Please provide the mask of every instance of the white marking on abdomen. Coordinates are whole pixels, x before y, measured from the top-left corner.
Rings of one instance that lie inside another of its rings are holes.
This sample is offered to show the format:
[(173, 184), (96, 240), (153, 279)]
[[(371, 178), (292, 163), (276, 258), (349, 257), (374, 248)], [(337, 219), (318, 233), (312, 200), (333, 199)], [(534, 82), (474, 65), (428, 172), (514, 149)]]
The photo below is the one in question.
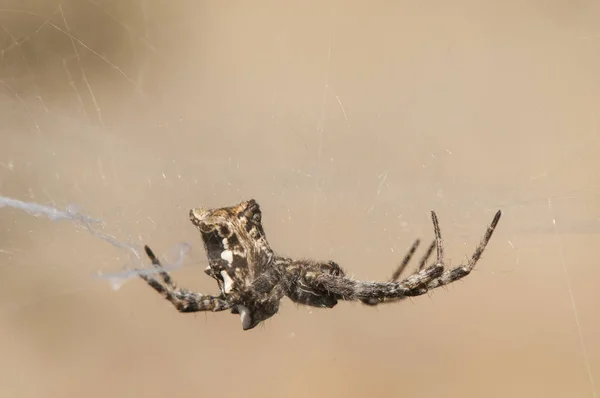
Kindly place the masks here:
[(226, 261), (227, 261), (229, 265), (232, 265), (233, 261), (233, 252), (229, 250), (224, 250), (221, 254), (221, 258)]
[(231, 292), (231, 291), (233, 288), (234, 282), (233, 280), (225, 270), (224, 270), (220, 272), (220, 273), (223, 278), (224, 282), (224, 291), (226, 294)]

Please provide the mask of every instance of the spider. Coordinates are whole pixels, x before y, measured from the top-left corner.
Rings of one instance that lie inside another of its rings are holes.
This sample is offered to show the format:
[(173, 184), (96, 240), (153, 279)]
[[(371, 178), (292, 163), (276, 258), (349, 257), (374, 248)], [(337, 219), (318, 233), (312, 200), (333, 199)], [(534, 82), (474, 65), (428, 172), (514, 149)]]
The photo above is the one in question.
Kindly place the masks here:
[[(295, 260), (277, 254), (270, 248), (262, 224), (262, 214), (258, 203), (252, 199), (229, 207), (211, 209), (199, 207), (190, 210), (189, 217), (192, 223), (200, 231), (209, 263), (204, 272), (217, 281), (221, 294), (217, 296), (201, 294), (177, 287), (166, 270), (158, 271), (159, 279), (143, 273), (138, 275), (182, 313), (206, 311), (214, 312), (228, 310), (240, 316), (243, 330), (249, 330), (278, 313), (280, 300), (286, 297), (299, 304), (315, 307), (332, 308), (341, 300), (356, 300), (372, 306), (401, 300), (410, 297), (422, 295), (431, 290), (451, 283), (467, 276), (479, 260), (501, 217), (501, 210), (496, 213), (483, 238), (466, 265), (461, 265), (445, 271), (443, 242), (436, 213), (431, 211), (435, 237), (415, 272), (402, 280), (398, 280), (419, 245), (419, 240), (415, 241), (401, 263), (387, 282), (359, 281), (347, 276), (339, 265), (332, 261)], [(149, 247), (145, 245), (145, 250), (154, 267), (162, 269), (161, 263)], [(426, 266), (427, 261), (435, 248), (438, 257), (432, 265)]]

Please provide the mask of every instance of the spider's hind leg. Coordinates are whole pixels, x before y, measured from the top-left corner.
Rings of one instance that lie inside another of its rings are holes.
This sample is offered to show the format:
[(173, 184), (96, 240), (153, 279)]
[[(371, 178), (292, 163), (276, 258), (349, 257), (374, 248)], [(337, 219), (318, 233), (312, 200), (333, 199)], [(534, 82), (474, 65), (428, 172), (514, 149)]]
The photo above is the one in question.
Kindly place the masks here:
[(164, 271), (159, 259), (155, 255), (149, 246), (145, 245), (144, 248), (146, 254), (150, 259), (153, 266), (159, 270), (159, 274), (166, 285), (175, 288), (175, 286), (169, 274), (165, 271)]
[(225, 310), (231, 307), (230, 303), (217, 297), (191, 292), (185, 289), (181, 289), (176, 286), (167, 272), (163, 270), (160, 260), (156, 257), (151, 249), (145, 245), (145, 251), (155, 268), (160, 269), (159, 274), (164, 283), (162, 283), (151, 276), (140, 272), (139, 275), (144, 281), (171, 303), (178, 311), (183, 312), (216, 311), (220, 311)]

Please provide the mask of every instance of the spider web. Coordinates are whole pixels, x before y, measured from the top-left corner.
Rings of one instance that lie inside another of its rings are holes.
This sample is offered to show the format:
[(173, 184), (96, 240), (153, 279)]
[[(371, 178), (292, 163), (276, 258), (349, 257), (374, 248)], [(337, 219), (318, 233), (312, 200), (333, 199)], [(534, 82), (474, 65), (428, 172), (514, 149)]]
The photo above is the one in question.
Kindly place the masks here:
[[(261, 12), (238, 5), (196, 7), (138, 1), (84, 0), (36, 4), (5, 0), (0, 6), (0, 96), (4, 139), (0, 154), (0, 220), (4, 226), (0, 248), (4, 274), (20, 283), (17, 295), (28, 296), (27, 281), (36, 278), (57, 284), (53, 292), (41, 292), (34, 301), (56, 303), (53, 295), (105, 281), (115, 290), (141, 273), (155, 273), (141, 250), (144, 244), (168, 247), (164, 265), (181, 274), (193, 244), (199, 240), (185, 215), (195, 205), (224, 206), (253, 197), (262, 204), (269, 241), (276, 249), (295, 257), (335, 258), (352, 275), (362, 279), (384, 279), (415, 238), (432, 238), (429, 210), (438, 211), (451, 266), (467, 258), (496, 209), (504, 211), (498, 230), (475, 273), (478, 279), (446, 289), (455, 294), (483, 282), (488, 289), (526, 289), (518, 280), (542, 280), (538, 293), (569, 314), (566, 323), (576, 329), (577, 346), (566, 336), (561, 342), (578, 361), (590, 396), (597, 397), (598, 348), (592, 337), (596, 326), (589, 306), (595, 297), (587, 280), (596, 276), (580, 260), (594, 258), (588, 245), (600, 232), (598, 157), (600, 146), (595, 104), (597, 81), (590, 84), (600, 33), (582, 22), (553, 30), (544, 21), (532, 23), (555, 42), (551, 44), (522, 27), (512, 44), (525, 40), (531, 48), (512, 47), (489, 32), (452, 30), (447, 48), (440, 45), (439, 37), (405, 19), (400, 33), (391, 19), (366, 22), (375, 33), (355, 33), (343, 15), (357, 10), (330, 1), (317, 11), (295, 10), (315, 23), (311, 31), (274, 5), (279, 20), (247, 25)], [(354, 319), (341, 310), (333, 314), (302, 308), (320, 321)], [(530, 308), (532, 313), (545, 311), (535, 293), (509, 309)], [(203, 250), (195, 250), (190, 272), (198, 272)], [(290, 327), (289, 334), (300, 340), (311, 332)], [(27, 312), (25, 301), (9, 304), (15, 313)], [(481, 299), (495, 315), (503, 305)], [(134, 283), (118, 292), (135, 298)], [(389, 11), (397, 19), (416, 10)], [(510, 63), (505, 59), (531, 59), (540, 63)], [(439, 306), (446, 298), (436, 292), (431, 301)], [(532, 48), (545, 48), (555, 56), (545, 56)], [(90, 244), (90, 236), (109, 245)], [(507, 315), (506, 323), (524, 321)], [(454, 306), (472, 305), (466, 299)], [(72, 274), (67, 282), (55, 281)]]
[[(37, 218), (45, 216), (52, 221), (59, 221), (64, 220), (73, 222), (76, 227), (82, 228), (94, 237), (102, 240), (119, 249), (121, 249), (133, 255), (136, 261), (135, 267), (138, 268), (144, 267), (148, 262), (141, 246), (118, 240), (117, 238), (101, 231), (98, 227), (103, 228), (102, 221), (88, 216), (77, 211), (76, 206), (69, 206), (64, 210), (60, 210), (53, 207), (31, 202), (25, 202), (15, 199), (0, 196), (0, 208), (5, 207), (9, 207), (23, 211)], [(185, 258), (191, 247), (188, 243), (183, 243), (176, 246), (173, 251), (177, 253), (177, 260), (173, 263), (169, 262), (165, 262), (160, 270), (155, 268), (147, 269), (132, 269), (132, 264), (127, 264), (124, 271), (105, 274), (99, 273), (100, 278), (108, 280), (113, 288), (117, 290), (122, 286), (124, 282), (134, 277), (141, 275), (154, 275), (166, 270), (167, 272), (175, 270), (181, 267)]]

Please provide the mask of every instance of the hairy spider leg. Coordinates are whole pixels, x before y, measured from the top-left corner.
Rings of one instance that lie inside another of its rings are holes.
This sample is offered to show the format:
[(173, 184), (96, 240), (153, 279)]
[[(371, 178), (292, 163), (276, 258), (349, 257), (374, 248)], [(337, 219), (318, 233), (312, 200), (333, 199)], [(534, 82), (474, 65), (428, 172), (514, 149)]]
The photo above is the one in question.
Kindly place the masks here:
[[(144, 280), (156, 291), (169, 301), (180, 312), (184, 313), (191, 312), (210, 311), (214, 312), (226, 310), (231, 308), (231, 304), (225, 300), (213, 296), (192, 292), (185, 289), (177, 288), (170, 276), (166, 271), (160, 271), (160, 275), (164, 283), (164, 285), (150, 276), (140, 272), (139, 276)], [(145, 246), (145, 251), (155, 268), (162, 269), (161, 263), (148, 246)]]
[(420, 239), (417, 239), (413, 244), (403, 259), (403, 260), (391, 276), (390, 281), (394, 281), (398, 279), (405, 269), (413, 256), (420, 243)]
[[(416, 239), (406, 254), (403, 259), (390, 278), (389, 281), (397, 281), (406, 268), (408, 264), (412, 258), (418, 247), (420, 243), (420, 239)], [(383, 301), (375, 298), (365, 299), (361, 300), (364, 304), (373, 306), (385, 303), (389, 303), (404, 298), (391, 299)], [(422, 262), (427, 260), (425, 258), (421, 260), (419, 267), (422, 267)], [(430, 253), (425, 255), (429, 258)], [(432, 250), (430, 246), (430, 251)]]
[[(401, 275), (404, 271), (415, 251), (419, 243), (418, 239), (413, 245), (408, 253), (405, 257), (400, 265), (392, 275), (389, 281), (397, 281)], [(419, 271), (423, 269), (431, 255), (433, 251), (436, 246), (436, 239), (430, 245), (426, 253), (422, 257), (416, 270)]]
[(433, 240), (429, 247), (427, 251), (422, 257), (420, 261), (418, 266), (417, 271), (421, 271), (425, 266), (437, 244), (436, 240)]
[[(419, 241), (418, 239), (413, 245), (405, 257), (402, 262), (393, 274), (389, 281), (393, 282), (397, 281), (405, 269), (408, 264), (418, 245)], [(402, 297), (391, 298), (381, 299), (376, 299), (360, 300), (365, 304), (373, 306), (383, 304), (395, 303), (395, 302), (406, 299), (407, 295)], [(433, 240), (425, 254), (422, 256), (418, 266), (415, 272), (419, 272), (424, 268), (432, 253), (436, 246), (436, 240)]]
[[(491, 238), (501, 216), (501, 211), (499, 210), (495, 215), (491, 223), (488, 227), (484, 236), (466, 265), (460, 265), (446, 271), (438, 278), (427, 285), (428, 290), (436, 288), (451, 283), (468, 275), (473, 269), (477, 263)], [(438, 235), (439, 233), (439, 227), (437, 217), (433, 211), (432, 214)], [(441, 236), (439, 236), (438, 243), (438, 254), (441, 243)], [(438, 238), (437, 233), (435, 238)]]
[(433, 289), (448, 284), (464, 277), (470, 273), (480, 258), (496, 227), (502, 212), (498, 211), (467, 265), (460, 265), (449, 270), (444, 270), (444, 254), (443, 241), (436, 212), (431, 211), (436, 240), (437, 254), (436, 262), (431, 266), (424, 268), (401, 281), (379, 282), (361, 282), (345, 276), (336, 276), (328, 274), (314, 275), (312, 282), (345, 300), (359, 300), (363, 301), (375, 299), (381, 301), (393, 298), (409, 297), (422, 295)]

